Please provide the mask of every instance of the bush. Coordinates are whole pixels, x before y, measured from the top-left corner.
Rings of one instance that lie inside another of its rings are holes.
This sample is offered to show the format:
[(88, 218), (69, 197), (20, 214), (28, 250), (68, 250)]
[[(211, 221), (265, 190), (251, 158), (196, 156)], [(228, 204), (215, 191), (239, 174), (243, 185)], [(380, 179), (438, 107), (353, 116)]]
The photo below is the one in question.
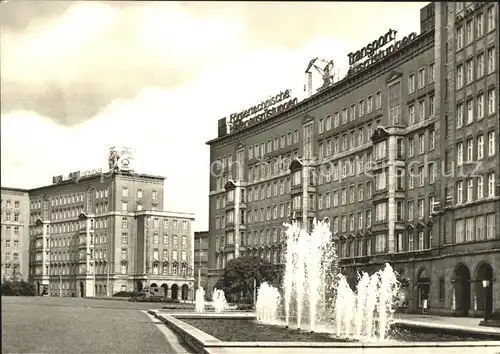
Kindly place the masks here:
[(141, 293), (140, 292), (126, 291), (120, 291), (114, 294), (113, 293), (113, 297), (136, 297), (141, 295)]
[(1, 285), (1, 296), (36, 296), (36, 288), (34, 284), (24, 281), (4, 281)]
[(237, 305), (237, 310), (242, 311), (253, 311), (254, 307), (252, 304), (249, 304), (241, 303)]

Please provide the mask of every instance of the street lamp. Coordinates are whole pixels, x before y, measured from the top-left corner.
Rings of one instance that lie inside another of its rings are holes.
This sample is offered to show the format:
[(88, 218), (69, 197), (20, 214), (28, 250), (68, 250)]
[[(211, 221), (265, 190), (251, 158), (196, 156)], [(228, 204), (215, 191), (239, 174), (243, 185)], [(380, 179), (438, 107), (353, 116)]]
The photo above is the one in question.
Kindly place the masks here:
[(484, 321), (485, 323), (488, 319), (487, 302), (488, 304), (488, 288), (490, 285), (490, 281), (488, 280), (483, 280), (482, 283), (484, 291)]

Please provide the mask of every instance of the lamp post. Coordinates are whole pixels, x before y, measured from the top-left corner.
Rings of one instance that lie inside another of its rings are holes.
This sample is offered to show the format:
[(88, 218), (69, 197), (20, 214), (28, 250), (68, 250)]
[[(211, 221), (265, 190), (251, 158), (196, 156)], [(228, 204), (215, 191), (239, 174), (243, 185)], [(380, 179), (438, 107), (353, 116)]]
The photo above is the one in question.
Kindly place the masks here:
[(60, 287), (59, 292), (59, 297), (62, 297), (62, 268), (60, 268), (59, 273), (59, 286), (60, 284), (59, 289)]
[(488, 318), (487, 304), (488, 304), (488, 289), (490, 285), (490, 281), (488, 280), (483, 280), (482, 283), (484, 291), (484, 322), (487, 322)]

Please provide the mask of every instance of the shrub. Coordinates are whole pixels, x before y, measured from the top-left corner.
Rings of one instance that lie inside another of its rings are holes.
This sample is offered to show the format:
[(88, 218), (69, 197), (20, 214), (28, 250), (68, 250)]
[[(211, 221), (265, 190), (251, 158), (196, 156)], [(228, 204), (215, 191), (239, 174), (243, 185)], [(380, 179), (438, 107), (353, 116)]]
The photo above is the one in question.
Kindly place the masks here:
[(9, 281), (11, 280), (2, 282), (1, 289), (1, 296), (36, 296), (36, 289), (34, 284), (24, 281)]
[(114, 294), (113, 293), (113, 297), (136, 297), (141, 295), (141, 293), (140, 292), (126, 291), (120, 291)]

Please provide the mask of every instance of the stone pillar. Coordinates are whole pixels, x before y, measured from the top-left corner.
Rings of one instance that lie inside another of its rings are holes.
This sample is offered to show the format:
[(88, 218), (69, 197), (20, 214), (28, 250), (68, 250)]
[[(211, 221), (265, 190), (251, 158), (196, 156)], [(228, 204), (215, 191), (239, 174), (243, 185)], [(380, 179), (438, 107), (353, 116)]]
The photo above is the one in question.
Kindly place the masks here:
[(395, 242), (394, 235), (395, 231), (396, 211), (395, 191), (396, 189), (396, 168), (395, 164), (397, 145), (397, 136), (389, 136), (387, 143), (388, 168), (387, 173), (388, 178), (387, 182), (388, 196), (388, 207), (387, 211), (388, 229), (386, 251), (390, 253), (395, 251)]
[[(236, 182), (236, 187), (234, 191), (234, 239), (234, 258), (239, 257), (240, 235), (240, 213), (241, 191), (241, 185), (239, 181)], [(239, 169), (239, 164), (238, 167)]]

